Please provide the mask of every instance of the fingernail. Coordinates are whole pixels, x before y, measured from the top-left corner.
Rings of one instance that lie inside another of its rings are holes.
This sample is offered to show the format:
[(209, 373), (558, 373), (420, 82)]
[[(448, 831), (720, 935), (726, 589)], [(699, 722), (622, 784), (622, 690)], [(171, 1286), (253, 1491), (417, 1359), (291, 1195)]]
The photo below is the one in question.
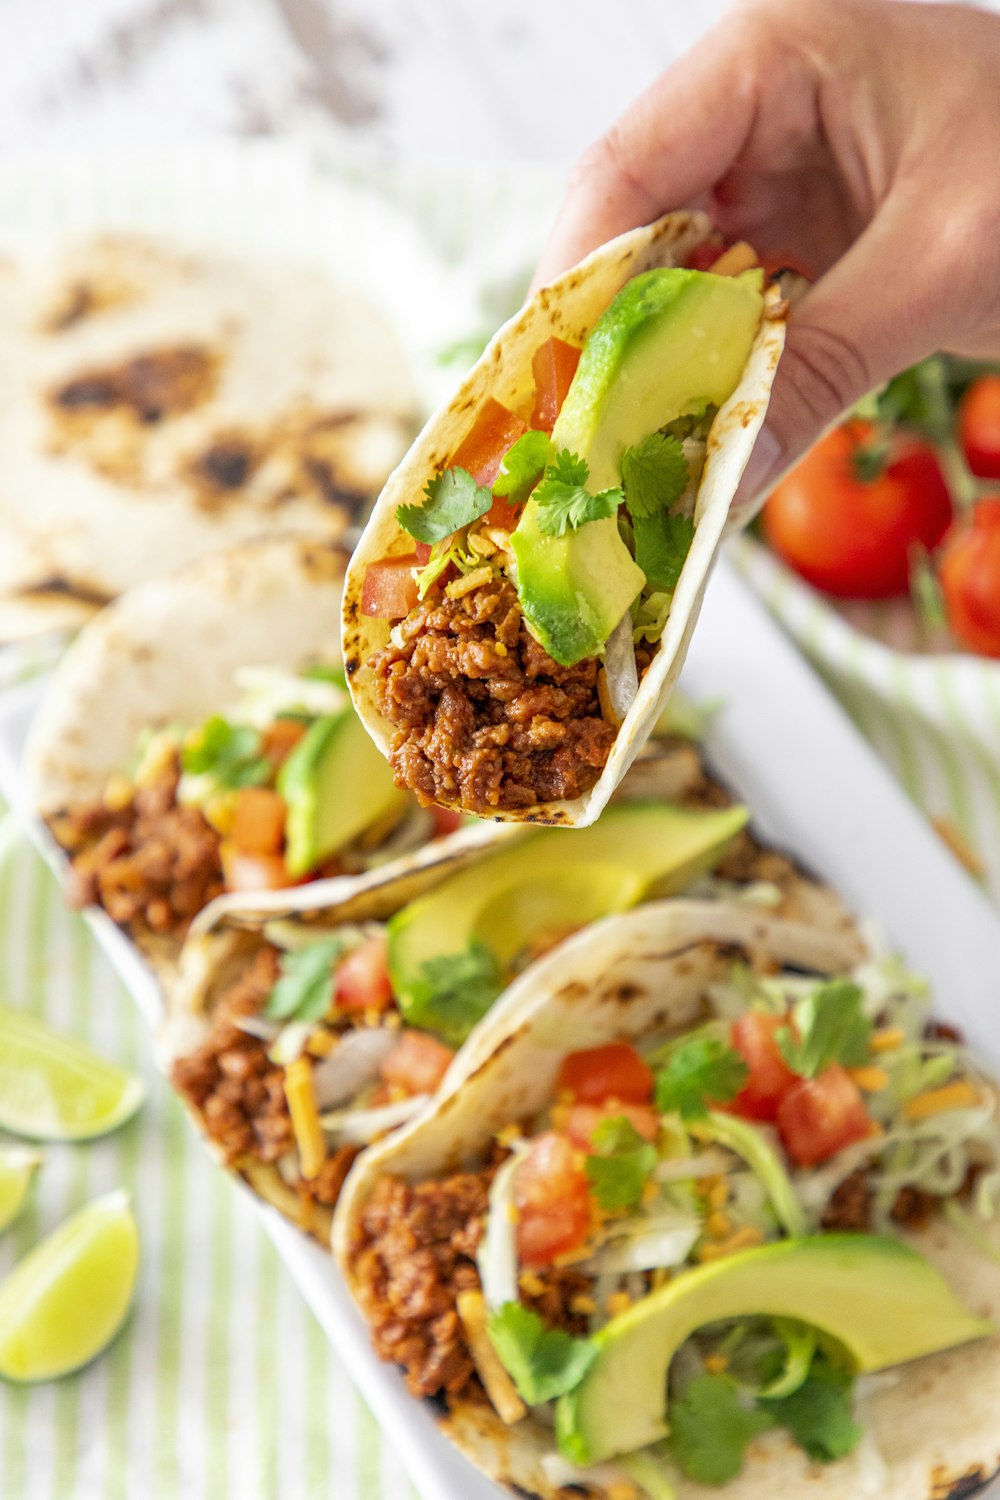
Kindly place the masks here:
[(762, 501), (770, 481), (774, 479), (781, 470), (783, 458), (783, 448), (775, 433), (765, 425), (760, 431), (734, 497), (733, 506), (748, 507), (756, 501)]

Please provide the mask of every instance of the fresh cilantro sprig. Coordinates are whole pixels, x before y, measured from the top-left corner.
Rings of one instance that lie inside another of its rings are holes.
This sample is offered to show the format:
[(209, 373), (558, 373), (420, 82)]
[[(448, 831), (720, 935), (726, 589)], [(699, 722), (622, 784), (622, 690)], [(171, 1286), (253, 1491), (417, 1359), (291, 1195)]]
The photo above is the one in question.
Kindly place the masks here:
[(540, 507), (539, 526), (546, 535), (560, 538), (569, 530), (576, 530), (585, 523), (614, 516), (623, 500), (622, 490), (616, 487), (593, 495), (586, 487), (589, 476), (589, 466), (585, 460), (563, 448), (548, 465), (543, 478), (534, 491), (533, 498)]
[(471, 474), (461, 468), (450, 468), (435, 476), (424, 489), (428, 504), (399, 505), (396, 512), (398, 524), (418, 541), (429, 544), (442, 541), (461, 528), (480, 518), (491, 508), (493, 497), (491, 488), (479, 486)]
[(724, 1485), (742, 1471), (747, 1448), (754, 1438), (775, 1425), (775, 1418), (769, 1412), (744, 1405), (736, 1385), (724, 1376), (704, 1374), (693, 1377), (678, 1399), (671, 1402), (669, 1413), (670, 1425), (669, 1450), (684, 1475), (698, 1483), (711, 1486)]
[(854, 1381), (850, 1372), (833, 1364), (821, 1353), (814, 1360), (808, 1377), (794, 1392), (780, 1399), (761, 1399), (759, 1409), (769, 1414), (777, 1425), (785, 1427), (813, 1461), (820, 1463), (833, 1462), (846, 1456), (854, 1450), (862, 1435), (862, 1427), (854, 1420), (852, 1402)]
[(654, 432), (641, 442), (626, 449), (622, 459), (622, 471), (626, 507), (633, 519), (652, 517), (674, 505), (684, 492), (689, 480), (688, 465), (680, 441), (661, 432)]
[(716, 1037), (695, 1037), (672, 1050), (656, 1077), (656, 1103), (661, 1112), (678, 1113), (685, 1119), (694, 1119), (706, 1115), (711, 1105), (725, 1103), (736, 1097), (745, 1084), (748, 1074), (746, 1063), (736, 1051)]
[(299, 950), (285, 953), (280, 962), (280, 975), (263, 1009), (263, 1015), (268, 1019), (284, 1021), (312, 1021), (321, 1019), (330, 1009), (334, 993), (336, 964), (345, 951), (348, 944), (342, 935), (333, 935)]
[(864, 1065), (869, 1056), (873, 1023), (862, 1013), (863, 993), (858, 986), (848, 980), (834, 980), (818, 986), (797, 1005), (794, 1012), (794, 1028), (786, 1025), (777, 1034), (778, 1044), (789, 1067), (802, 1077), (813, 1078), (834, 1062), (849, 1067)]
[(562, 1330), (546, 1328), (538, 1314), (517, 1302), (508, 1302), (491, 1314), (487, 1327), (493, 1345), (524, 1401), (532, 1406), (552, 1400), (575, 1387), (587, 1372), (598, 1353), (592, 1340), (577, 1338)]
[(429, 959), (423, 965), (417, 980), (408, 993), (400, 997), (400, 1007), (408, 1024), (432, 1032), (454, 1047), (461, 1044), (498, 997), (503, 985), (503, 975), (498, 961), (492, 950), (480, 941), (473, 941), (462, 951)]
[(517, 439), (502, 459), (499, 471), (493, 485), (493, 495), (504, 497), (514, 504), (525, 500), (535, 482), (542, 474), (548, 462), (551, 450), (551, 443), (547, 433), (530, 429)]
[(187, 774), (210, 776), (221, 788), (234, 789), (259, 785), (268, 780), (271, 774), (271, 764), (262, 753), (262, 738), (257, 730), (247, 725), (232, 725), (223, 716), (215, 715), (206, 721), (185, 745), (181, 753), (182, 770)]
[(602, 1120), (593, 1133), (592, 1144), (596, 1153), (586, 1157), (585, 1170), (594, 1197), (601, 1208), (609, 1212), (626, 1211), (637, 1207), (641, 1201), (645, 1187), (658, 1160), (656, 1147), (644, 1139), (624, 1115)]

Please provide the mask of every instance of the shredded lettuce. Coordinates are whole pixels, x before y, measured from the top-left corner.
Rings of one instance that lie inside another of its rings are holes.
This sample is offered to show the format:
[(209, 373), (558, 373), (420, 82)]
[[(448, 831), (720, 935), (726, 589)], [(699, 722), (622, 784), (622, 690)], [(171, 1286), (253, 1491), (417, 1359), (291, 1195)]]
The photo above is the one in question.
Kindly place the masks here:
[(745, 1160), (764, 1189), (780, 1225), (789, 1236), (796, 1237), (808, 1233), (808, 1224), (791, 1179), (776, 1148), (769, 1141), (762, 1128), (736, 1116), (710, 1111), (705, 1118), (698, 1121), (694, 1127), (697, 1134), (729, 1149)]
[(478, 1250), (477, 1259), (483, 1293), (488, 1308), (495, 1309), (518, 1300), (516, 1239), (514, 1216), (514, 1185), (516, 1173), (523, 1152), (515, 1151), (497, 1170), (490, 1189), (485, 1230)]

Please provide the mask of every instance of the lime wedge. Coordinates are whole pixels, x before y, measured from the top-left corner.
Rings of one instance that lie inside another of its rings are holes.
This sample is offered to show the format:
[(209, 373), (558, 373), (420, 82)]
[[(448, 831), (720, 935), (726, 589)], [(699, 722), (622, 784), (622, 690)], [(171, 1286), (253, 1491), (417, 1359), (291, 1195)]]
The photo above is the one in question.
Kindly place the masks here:
[(78, 1040), (55, 1031), (17, 1009), (0, 1005), (0, 1128), (37, 1140), (83, 1141), (108, 1133), (131, 1117), (145, 1097), (140, 1080), (98, 1056)]
[(25, 1256), (0, 1285), (0, 1377), (17, 1382), (35, 1382), (64, 1375), (81, 1367), (103, 1350), (122, 1326), (131, 1301), (138, 1263), (138, 1232), (126, 1192), (114, 1191), (82, 1208)]
[(22, 1207), (34, 1172), (42, 1159), (41, 1152), (19, 1145), (0, 1145), (0, 1234), (16, 1219)]

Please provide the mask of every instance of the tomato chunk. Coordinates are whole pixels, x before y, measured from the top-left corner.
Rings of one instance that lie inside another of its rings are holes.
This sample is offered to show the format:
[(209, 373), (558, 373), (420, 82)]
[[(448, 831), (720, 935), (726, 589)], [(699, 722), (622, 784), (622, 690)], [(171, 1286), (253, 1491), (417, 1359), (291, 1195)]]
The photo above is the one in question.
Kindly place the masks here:
[(838, 1064), (831, 1064), (814, 1079), (800, 1078), (785, 1095), (778, 1108), (777, 1123), (785, 1147), (790, 1157), (800, 1166), (809, 1167), (825, 1161), (850, 1145), (868, 1138), (872, 1131), (872, 1122), (867, 1112), (861, 1092), (847, 1072)]
[(498, 473), (503, 456), (512, 445), (527, 429), (526, 423), (516, 414), (490, 396), (483, 403), (472, 426), (451, 458), (448, 468), (465, 468), (481, 486), (492, 485)]
[(653, 1073), (635, 1049), (627, 1043), (620, 1042), (571, 1053), (562, 1062), (557, 1081), (557, 1090), (571, 1092), (578, 1103), (601, 1103), (608, 1099), (644, 1104), (652, 1100), (654, 1084)]
[(388, 1085), (402, 1089), (409, 1095), (433, 1093), (439, 1086), (454, 1055), (451, 1049), (431, 1035), (414, 1030), (404, 1030), (395, 1046), (383, 1061), (380, 1071), (383, 1081)]
[(567, 1136), (547, 1131), (536, 1139), (515, 1173), (514, 1198), (517, 1211), (516, 1244), (520, 1262), (527, 1267), (548, 1265), (557, 1257), (579, 1247), (586, 1240), (591, 1216), (588, 1179), (579, 1152)]
[(296, 884), (287, 871), (283, 856), (271, 853), (245, 853), (228, 840), (220, 845), (220, 855), (226, 887), (230, 890), (252, 892), (287, 888)]
[(434, 838), (440, 838), (448, 836), (459, 830), (463, 824), (463, 815), (453, 809), (435, 805), (427, 810), (431, 816), (434, 827)]
[(286, 815), (286, 805), (283, 798), (275, 791), (264, 787), (243, 787), (236, 794), (231, 841), (241, 853), (266, 854), (277, 854), (281, 852), (284, 840)]
[(1000, 478), (1000, 374), (983, 375), (969, 387), (961, 403), (959, 429), (962, 446), (969, 466), (976, 475), (986, 478)]
[(388, 968), (387, 942), (384, 935), (375, 935), (354, 948), (338, 965), (336, 977), (336, 1004), (347, 1010), (388, 1009), (395, 1001)]
[(363, 615), (374, 618), (401, 619), (408, 615), (418, 602), (417, 585), (411, 571), (417, 563), (416, 553), (400, 557), (381, 559), (367, 565), (362, 590), (361, 610)]
[(263, 732), (263, 745), (265, 756), (277, 767), (281, 765), (305, 734), (306, 726), (302, 721), (290, 718), (282, 718), (277, 720)]
[(532, 360), (532, 369), (535, 381), (535, 399), (530, 420), (531, 428), (551, 432), (577, 369), (582, 349), (554, 336), (547, 340), (536, 350)]
[(624, 1116), (645, 1141), (651, 1142), (656, 1139), (659, 1129), (659, 1115), (652, 1106), (611, 1100), (599, 1106), (591, 1104), (575, 1104), (570, 1111), (566, 1125), (566, 1132), (575, 1145), (586, 1151), (591, 1151), (595, 1129), (606, 1120)]
[(720, 236), (716, 235), (705, 240), (692, 248), (688, 253), (685, 259), (684, 264), (687, 269), (702, 271), (708, 271), (719, 258), (725, 248)]
[(730, 1037), (731, 1044), (748, 1065), (748, 1077), (744, 1089), (725, 1107), (730, 1111), (753, 1119), (774, 1121), (782, 1098), (796, 1082), (796, 1076), (784, 1059), (777, 1040), (777, 1032), (790, 1024), (788, 1017), (749, 1012), (732, 1022)]

